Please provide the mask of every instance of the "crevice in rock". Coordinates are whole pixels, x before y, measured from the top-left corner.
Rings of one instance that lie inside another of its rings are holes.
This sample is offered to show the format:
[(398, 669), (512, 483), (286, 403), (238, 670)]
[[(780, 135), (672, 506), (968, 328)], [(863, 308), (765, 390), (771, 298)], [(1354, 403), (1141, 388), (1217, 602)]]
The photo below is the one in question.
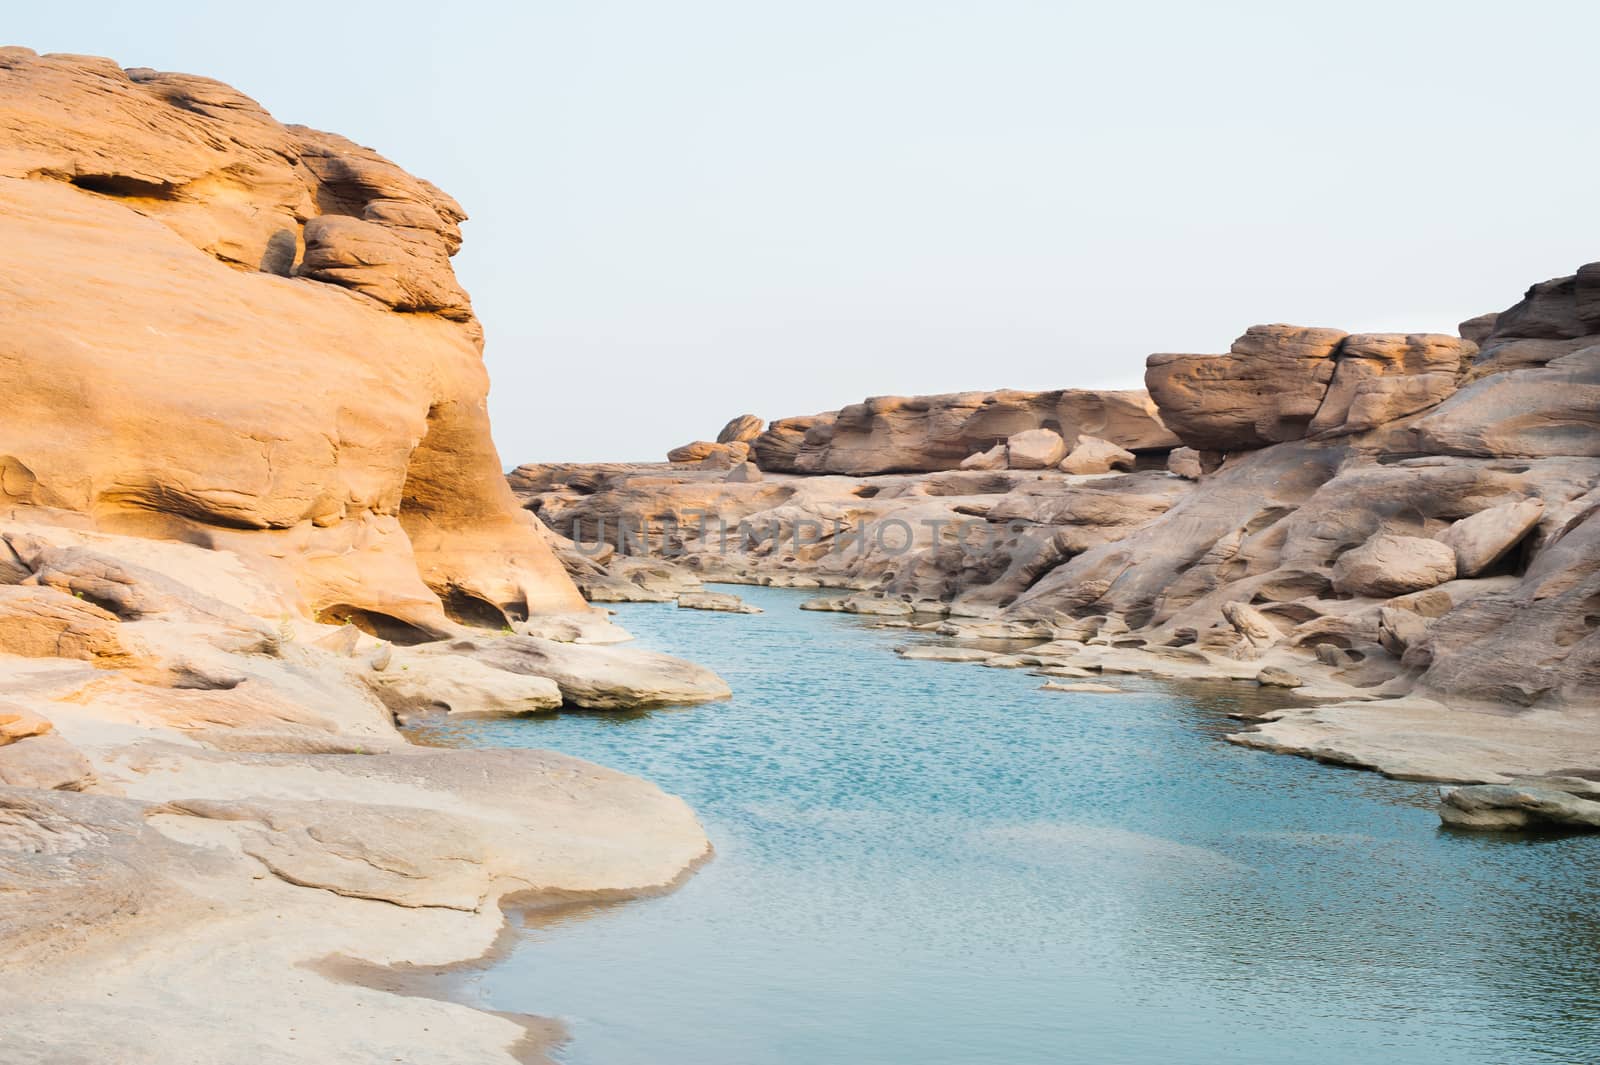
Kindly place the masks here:
[(125, 175), (107, 174), (78, 174), (69, 179), (71, 184), (84, 190), (120, 198), (176, 200), (176, 186), (167, 182), (146, 180)]
[(464, 625), (497, 630), (504, 628), (510, 620), (506, 613), (494, 603), (459, 589), (451, 589), (442, 599), (444, 610), (450, 619)]
[(325, 624), (339, 625), (350, 624), (371, 636), (404, 646), (410, 646), (434, 641), (437, 636), (417, 626), (391, 615), (346, 604), (337, 604), (317, 612), (316, 621)]

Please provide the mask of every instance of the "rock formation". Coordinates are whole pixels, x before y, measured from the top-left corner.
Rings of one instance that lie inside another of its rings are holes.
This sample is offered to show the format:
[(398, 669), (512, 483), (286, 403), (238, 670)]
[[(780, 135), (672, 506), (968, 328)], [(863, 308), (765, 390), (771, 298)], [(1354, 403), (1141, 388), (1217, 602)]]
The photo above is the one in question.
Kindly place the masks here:
[(1159, 420), (1149, 397), (1141, 392), (1067, 390), (1051, 392), (997, 391), (909, 397), (876, 397), (829, 414), (776, 420), (751, 444), (755, 460), (764, 471), (860, 475), (956, 469), (970, 456), (985, 451), (1024, 431), (1045, 429), (1069, 440), (1083, 434), (1101, 437), (1134, 452), (1167, 450), (1177, 442)]
[(376, 154), (333, 135), (280, 124), (244, 95), (206, 78), (119, 68), (108, 60), (34, 54), (0, 49), (0, 207), (11, 269), (0, 269), (0, 378), (11, 412), (0, 432), (0, 479), (7, 506), (71, 513), (94, 528), (226, 547), (278, 573), (307, 611), (388, 632), (441, 633), (451, 618), (581, 610), (577, 592), (498, 476), (500, 464), (489, 436), (480, 328), (450, 268), (465, 214), (448, 196)]
[[(1600, 263), (1531, 288), (1511, 309), (1464, 323), (1461, 336), (1356, 333), (1285, 325), (1252, 326), (1222, 355), (1151, 355), (1145, 377), (1157, 416), (1109, 417), (1147, 409), (1137, 395), (983, 393), (869, 401), (824, 417), (775, 420), (752, 446), (766, 473), (760, 484), (735, 486), (636, 466), (588, 483), (574, 471), (525, 466), (513, 479), (524, 502), (560, 531), (643, 516), (642, 534), (629, 549), (692, 577), (850, 590), (815, 607), (890, 617), (947, 615), (950, 637), (1047, 639), (1026, 655), (1050, 669), (1141, 671), (1176, 677), (1224, 676), (1282, 686), (1327, 705), (1284, 711), (1233, 738), (1240, 742), (1417, 777), (1499, 783), (1600, 769)], [(1088, 433), (1132, 453), (1136, 468), (1093, 479), (1046, 467), (1058, 436), (1077, 441)], [(726, 526), (771, 534), (730, 540), (715, 534)], [(1095, 416), (1064, 412), (1093, 395)]]
[(531, 1051), (522, 1025), (459, 1004), (379, 993), (317, 969), (331, 957), (438, 966), (479, 956), (493, 944), (506, 895), (535, 889), (582, 895), (663, 889), (709, 849), (688, 807), (641, 780), (542, 751), (434, 751), (407, 744), (396, 720), (434, 712), (503, 714), (693, 702), (727, 696), (721, 678), (687, 662), (612, 645), (628, 637), (585, 603), (538, 522), (516, 503), (489, 437), (479, 325), (450, 268), (465, 214), (450, 197), (372, 152), (333, 135), (279, 123), (248, 98), (215, 81), (9, 47), (0, 63), (0, 383), (8, 405), (0, 439), (0, 944), (7, 981), (3, 1059), (258, 1062), (263, 1048), (239, 1029), (298, 1033), (280, 1059), (510, 1061)]

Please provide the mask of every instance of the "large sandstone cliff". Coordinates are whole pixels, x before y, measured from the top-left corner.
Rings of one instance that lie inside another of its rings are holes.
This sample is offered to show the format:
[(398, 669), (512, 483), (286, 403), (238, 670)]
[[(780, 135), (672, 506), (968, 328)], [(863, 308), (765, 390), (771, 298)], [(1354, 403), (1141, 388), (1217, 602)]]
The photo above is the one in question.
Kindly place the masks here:
[(0, 217), (7, 254), (0, 270), (0, 381), (9, 414), (0, 424), (0, 484), (7, 509), (35, 509), (102, 530), (181, 539), (236, 550), (295, 587), (301, 610), (394, 635), (444, 632), (449, 615), (472, 621), (582, 608), (576, 591), (502, 482), (487, 420), (480, 328), (450, 268), (465, 214), (451, 198), (375, 153), (329, 133), (279, 123), (249, 98), (209, 78), (120, 68), (107, 59), (34, 54), (0, 49)]
[(505, 483), (489, 433), (479, 327), (450, 267), (464, 213), (449, 197), (368, 150), (331, 135), (283, 124), (217, 81), (0, 48), (0, 658), (0, 1017), (0, 1061), (535, 1061), (539, 1042), (513, 1020), (436, 999), (381, 994), (322, 967), (329, 957), (436, 967), (480, 955), (494, 943), (510, 893), (651, 891), (669, 885), (709, 847), (690, 809), (646, 782), (544, 751), (430, 751), (407, 743), (395, 725), (413, 714), (515, 714), (697, 702), (730, 694), (719, 677), (680, 659), (613, 646), (628, 636), (587, 605)]

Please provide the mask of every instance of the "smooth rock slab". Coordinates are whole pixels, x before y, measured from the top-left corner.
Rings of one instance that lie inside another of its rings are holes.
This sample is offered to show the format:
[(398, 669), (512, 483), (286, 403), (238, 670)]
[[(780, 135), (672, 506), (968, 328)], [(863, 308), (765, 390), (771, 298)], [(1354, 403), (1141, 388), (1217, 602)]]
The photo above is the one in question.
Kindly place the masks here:
[(730, 697), (731, 691), (726, 682), (711, 670), (669, 655), (621, 647), (570, 644), (519, 636), (458, 639), (445, 644), (423, 645), (414, 649), (425, 653), (464, 655), (509, 672), (548, 678), (556, 683), (565, 702), (588, 709), (613, 710), (698, 703)]
[(1494, 506), (1458, 521), (1435, 537), (1455, 552), (1457, 576), (1474, 578), (1499, 561), (1538, 524), (1544, 510), (1544, 503), (1536, 498)]
[(677, 604), (679, 608), (685, 609), (746, 614), (762, 614), (761, 608), (745, 603), (738, 595), (716, 592), (683, 593), (678, 597)]
[(469, 657), (395, 651), (387, 669), (368, 675), (368, 682), (386, 705), (396, 713), (440, 711), (454, 715), (477, 716), (519, 715), (554, 710), (564, 703), (558, 683), (546, 677), (511, 672)]
[(59, 735), (50, 734), (36, 736), (0, 747), (0, 785), (55, 790), (81, 791), (94, 783), (96, 778), (92, 767), (79, 750)]

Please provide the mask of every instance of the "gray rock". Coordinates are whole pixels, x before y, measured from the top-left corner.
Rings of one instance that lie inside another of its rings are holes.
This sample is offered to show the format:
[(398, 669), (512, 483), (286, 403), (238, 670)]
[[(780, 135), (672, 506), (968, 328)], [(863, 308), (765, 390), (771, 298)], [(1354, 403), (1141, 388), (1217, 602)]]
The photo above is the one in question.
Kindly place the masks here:
[(745, 603), (739, 596), (728, 593), (712, 592), (682, 593), (677, 600), (678, 607), (684, 609), (747, 614), (762, 614), (761, 608)]
[(1380, 533), (1361, 546), (1341, 554), (1333, 565), (1332, 583), (1335, 590), (1343, 594), (1383, 598), (1424, 590), (1453, 579), (1456, 575), (1455, 552), (1448, 546), (1436, 540)]
[(1290, 689), (1304, 686), (1306, 682), (1300, 675), (1280, 667), (1266, 666), (1257, 675), (1256, 680), (1262, 687), (1276, 687)]
[(1600, 830), (1600, 802), (1575, 796), (1555, 788), (1511, 784), (1465, 786), (1444, 792), (1438, 812), (1442, 822), (1452, 827), (1482, 830), (1514, 830), (1542, 827), (1554, 827), (1587, 830)]

